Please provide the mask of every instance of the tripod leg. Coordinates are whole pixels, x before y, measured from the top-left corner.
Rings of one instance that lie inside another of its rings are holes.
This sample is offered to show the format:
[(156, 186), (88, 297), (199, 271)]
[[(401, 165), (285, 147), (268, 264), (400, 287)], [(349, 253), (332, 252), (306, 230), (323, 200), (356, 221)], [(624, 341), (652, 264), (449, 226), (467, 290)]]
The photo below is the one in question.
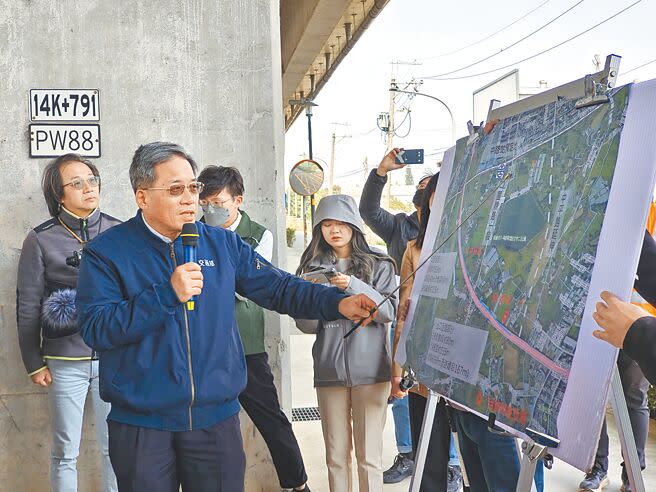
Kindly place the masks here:
[(409, 490), (411, 492), (419, 492), (421, 484), (428, 449), (435, 415), (439, 397), (433, 391), (429, 391), (428, 401), (426, 407), (421, 432), (417, 449), (417, 453), (415, 457), (415, 466)]
[(546, 447), (535, 443), (531, 444), (527, 442), (522, 442), (522, 456), (520, 474), (517, 485), (516, 492), (530, 492), (532, 489), (533, 482), (538, 461), (548, 452)]
[(633, 491), (638, 492), (645, 492), (645, 488), (643, 480), (634, 437), (619, 372), (616, 364), (612, 380), (610, 400), (620, 439), (628, 479)]

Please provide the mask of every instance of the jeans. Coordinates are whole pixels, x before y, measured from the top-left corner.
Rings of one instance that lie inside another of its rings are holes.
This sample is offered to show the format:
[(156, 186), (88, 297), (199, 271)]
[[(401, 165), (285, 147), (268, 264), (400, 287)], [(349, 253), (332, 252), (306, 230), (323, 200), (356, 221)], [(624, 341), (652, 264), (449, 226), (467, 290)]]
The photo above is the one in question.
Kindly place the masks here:
[(101, 400), (99, 393), (98, 361), (69, 361), (48, 359), (47, 364), (52, 376), (52, 384), (49, 389), (48, 394), (53, 435), (50, 469), (50, 479), (53, 492), (74, 492), (78, 490), (76, 468), (80, 445), (85, 401), (88, 393), (91, 393), (94, 408), (96, 433), (101, 455), (102, 485), (102, 492), (114, 492), (118, 490), (109, 457), (108, 434), (106, 419), (111, 405)]
[(454, 433), (452, 433), (451, 436), (449, 451), (449, 463), (448, 461), (449, 466), (460, 466), (460, 463), (458, 455), (456, 442)]
[[(395, 436), (398, 453), (412, 453), (412, 443), (408, 402), (408, 398), (406, 397), (401, 399), (393, 399), (392, 408), (395, 431)], [(394, 333), (397, 322), (393, 322), (390, 331), (391, 346), (393, 347)]]
[(451, 409), (453, 420), (457, 428), (460, 451), (463, 459), (469, 482), (471, 492), (515, 492), (520, 472), (520, 462), (516, 442), (513, 437), (499, 435), (489, 431), (487, 425), (487, 421), (472, 413)]
[(544, 463), (542, 459), (537, 462), (534, 476), (534, 480), (537, 492), (544, 492)]

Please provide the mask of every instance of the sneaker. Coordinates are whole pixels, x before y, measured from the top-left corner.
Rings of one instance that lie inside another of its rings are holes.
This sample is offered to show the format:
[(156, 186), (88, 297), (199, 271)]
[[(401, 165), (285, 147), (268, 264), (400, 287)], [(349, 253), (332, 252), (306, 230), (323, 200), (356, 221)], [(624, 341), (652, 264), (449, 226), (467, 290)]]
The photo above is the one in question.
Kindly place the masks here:
[(411, 476), (414, 469), (414, 462), (404, 454), (398, 454), (395, 459), (393, 465), (383, 473), (383, 482), (386, 484), (398, 483)]
[(459, 465), (448, 465), (448, 473), (447, 492), (458, 492), (461, 490), (463, 483), (463, 479), (461, 469)]
[(580, 491), (587, 491), (591, 492), (600, 491), (609, 484), (609, 480), (607, 476), (607, 472), (599, 466), (595, 464), (592, 470), (585, 476), (584, 480), (580, 483), (579, 488)]

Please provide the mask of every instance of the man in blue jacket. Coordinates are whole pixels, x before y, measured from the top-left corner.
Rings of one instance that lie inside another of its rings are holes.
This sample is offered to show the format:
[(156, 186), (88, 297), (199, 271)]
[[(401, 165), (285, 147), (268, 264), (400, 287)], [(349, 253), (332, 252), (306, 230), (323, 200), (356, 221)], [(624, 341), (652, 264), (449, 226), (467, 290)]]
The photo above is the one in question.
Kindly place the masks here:
[[(86, 246), (80, 268), (77, 303), (80, 329), (85, 342), (100, 354), (100, 396), (113, 405), (108, 417), (110, 456), (121, 492), (166, 491), (211, 491), (233, 492), (243, 490), (245, 463), (238, 418), (239, 406), (238, 397), (246, 385), (247, 377), (243, 351), (234, 314), (235, 291), (268, 309), (299, 318), (337, 319), (342, 316), (357, 321), (367, 317), (376, 305), (364, 295), (349, 297), (337, 290), (309, 283), (273, 267), (233, 232), (198, 223), (198, 263), (185, 263), (180, 233), (184, 223), (194, 222), (201, 184), (196, 181), (197, 165), (181, 146), (157, 141), (137, 148), (130, 169), (130, 178), (139, 210), (136, 216), (95, 239)], [(195, 295), (195, 309), (188, 310), (185, 302)]]

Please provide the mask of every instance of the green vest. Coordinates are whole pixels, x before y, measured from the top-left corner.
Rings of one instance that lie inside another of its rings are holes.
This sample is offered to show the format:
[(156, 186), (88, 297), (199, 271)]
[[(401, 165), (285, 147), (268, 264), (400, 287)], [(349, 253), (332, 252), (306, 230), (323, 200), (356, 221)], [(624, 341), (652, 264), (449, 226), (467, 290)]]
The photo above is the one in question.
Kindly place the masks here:
[[(245, 355), (256, 354), (265, 352), (264, 335), (264, 309), (252, 301), (236, 299), (236, 305), (235, 314), (239, 330), (243, 345)], [(235, 231), (247, 244), (254, 248), (258, 246), (266, 229), (259, 224), (251, 220), (245, 212), (241, 211), (241, 219), (239, 224)]]

